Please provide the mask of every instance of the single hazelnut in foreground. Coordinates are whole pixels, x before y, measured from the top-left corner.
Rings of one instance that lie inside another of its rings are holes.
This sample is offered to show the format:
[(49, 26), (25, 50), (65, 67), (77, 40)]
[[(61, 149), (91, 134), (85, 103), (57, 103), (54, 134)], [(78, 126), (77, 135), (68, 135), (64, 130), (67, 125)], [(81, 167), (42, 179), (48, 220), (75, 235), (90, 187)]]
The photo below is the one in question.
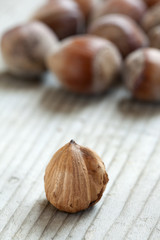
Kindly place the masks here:
[(124, 15), (118, 14), (110, 14), (108, 15), (100, 18), (92, 22), (90, 26), (89, 25), (88, 33), (91, 34), (110, 40), (112, 42), (117, 46), (123, 57), (127, 56), (129, 53), (139, 48), (148, 46), (148, 39), (144, 32), (141, 29), (132, 19)]
[(93, 151), (88, 148), (83, 147), (77, 144), (72, 140), (56, 152), (49, 163), (46, 169), (44, 179), (46, 196), (49, 202), (58, 209), (65, 212), (74, 213), (79, 211), (84, 210), (91, 206), (95, 204), (100, 200), (108, 182), (109, 181), (107, 173), (106, 173), (104, 164), (99, 156)]
[(128, 56), (125, 62), (124, 69), (124, 80), (126, 85), (136, 99), (150, 101), (159, 101), (160, 99), (160, 50), (152, 48), (148, 48), (144, 49), (141, 49), (134, 52)]
[(160, 49), (160, 25), (157, 26), (150, 30), (148, 34), (150, 42), (150, 45), (151, 47)]
[(160, 0), (144, 0), (145, 3), (150, 7), (158, 3), (160, 3)]
[(32, 19), (41, 21), (47, 25), (55, 32), (59, 39), (62, 39), (72, 35), (75, 35), (83, 32), (84, 30), (84, 17), (77, 3), (72, 0), (52, 0), (47, 3), (39, 8), (35, 13)]
[(147, 32), (154, 27), (160, 25), (160, 3), (155, 5), (146, 12), (142, 20), (142, 25), (143, 29)]
[(28, 23), (15, 27), (8, 31), (2, 36), (1, 45), (2, 54), (5, 61), (8, 66), (9, 70), (13, 73), (19, 75), (24, 75), (29, 76), (41, 74), (42, 72), (46, 70), (45, 59), (48, 54), (57, 44), (58, 40), (54, 33), (46, 26), (42, 23), (38, 22), (34, 22), (32, 23)]
[(101, 3), (96, 4), (93, 10), (92, 17), (94, 19), (110, 14), (122, 14), (126, 15), (130, 17), (136, 21), (139, 22), (144, 14), (146, 10), (146, 4), (141, 0), (110, 0), (108, 1), (106, 0)]
[(55, 51), (48, 58), (48, 67), (52, 72), (56, 74), (61, 83), (67, 88), (73, 92), (91, 94), (100, 93), (106, 91), (120, 73), (121, 65), (121, 57), (116, 47), (110, 42), (104, 39), (87, 35), (83, 35), (85, 36), (80, 36), (69, 38), (63, 41)]

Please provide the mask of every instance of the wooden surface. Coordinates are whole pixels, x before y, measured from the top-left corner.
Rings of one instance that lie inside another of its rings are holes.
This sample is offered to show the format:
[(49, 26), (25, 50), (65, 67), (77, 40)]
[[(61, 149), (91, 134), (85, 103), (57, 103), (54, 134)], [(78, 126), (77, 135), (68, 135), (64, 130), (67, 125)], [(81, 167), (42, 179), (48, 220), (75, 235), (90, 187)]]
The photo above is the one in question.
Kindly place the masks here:
[[(41, 81), (33, 80), (29, 81), (22, 79), (17, 79), (6, 74), (0, 74), (0, 81), (0, 240), (40, 240), (56, 240), (69, 239), (78, 240), (82, 239), (91, 240), (119, 240), (123, 239), (130, 240), (160, 240), (160, 234), (160, 115), (160, 105), (146, 104), (130, 101), (127, 93), (122, 87), (102, 96), (89, 98), (75, 95), (61, 89), (58, 84), (54, 83), (52, 76), (48, 75)], [(109, 175), (110, 181), (102, 199), (96, 206), (78, 214), (69, 214), (60, 212), (48, 203), (45, 197), (43, 181), (45, 167), (55, 151), (71, 139), (75, 139), (79, 144), (87, 146), (93, 149), (102, 157)], [(7, 0), (0, 3), (1, 15), (1, 33), (10, 26), (20, 21), (24, 21), (41, 1), (36, 0), (32, 1)]]

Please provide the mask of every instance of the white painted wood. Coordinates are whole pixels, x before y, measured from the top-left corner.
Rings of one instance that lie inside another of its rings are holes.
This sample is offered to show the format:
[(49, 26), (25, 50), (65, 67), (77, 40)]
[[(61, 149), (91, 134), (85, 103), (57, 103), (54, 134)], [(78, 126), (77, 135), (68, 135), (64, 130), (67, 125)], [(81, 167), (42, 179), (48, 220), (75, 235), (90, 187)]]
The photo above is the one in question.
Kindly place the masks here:
[[(62, 89), (56, 84), (50, 76), (44, 76), (43, 81), (29, 81), (14, 78), (5, 74), (0, 74), (0, 240), (48, 240), (53, 239), (57, 240), (68, 239), (79, 240), (84, 239), (125, 240), (160, 240), (160, 163), (159, 159), (160, 153), (160, 105), (146, 104), (130, 101), (124, 89), (119, 88), (111, 93), (97, 97), (87, 97), (77, 96)], [(94, 149), (102, 158), (105, 164), (110, 180), (106, 190), (101, 200), (96, 206), (78, 214), (69, 214), (60, 212), (48, 203), (45, 196), (43, 179), (45, 167), (55, 151), (73, 138), (79, 143)], [(7, 0), (0, 3), (1, 13), (0, 17), (1, 23), (0, 35), (7, 29), (29, 18), (37, 6), (41, 4), (44, 0), (34, 1)], [(0, 63), (0, 70), (4, 69)]]

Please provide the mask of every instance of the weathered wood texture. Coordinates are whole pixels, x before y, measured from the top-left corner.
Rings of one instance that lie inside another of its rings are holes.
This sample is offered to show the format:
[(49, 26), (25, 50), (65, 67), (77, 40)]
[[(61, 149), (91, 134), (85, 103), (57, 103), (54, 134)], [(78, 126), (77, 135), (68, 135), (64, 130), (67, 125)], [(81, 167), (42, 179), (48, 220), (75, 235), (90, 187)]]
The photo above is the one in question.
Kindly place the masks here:
[[(5, 240), (40, 240), (56, 240), (69, 239), (78, 240), (82, 239), (91, 240), (123, 240), (160, 240), (160, 234), (160, 116), (160, 105), (138, 103), (129, 100), (126, 92), (121, 88), (100, 97), (83, 97), (74, 95), (63, 90), (57, 85), (52, 83), (52, 77), (48, 76), (42, 81), (29, 81), (15, 78), (1, 73), (0, 78), (0, 239)], [(92, 148), (102, 157), (109, 175), (110, 181), (102, 199), (96, 206), (78, 214), (70, 214), (59, 212), (46, 201), (43, 183), (44, 170), (53, 153), (71, 139), (75, 139), (78, 143)], [(36, 6), (42, 2), (37, 0), (31, 1), (8, 0), (0, 2), (1, 33), (10, 26), (26, 19)]]

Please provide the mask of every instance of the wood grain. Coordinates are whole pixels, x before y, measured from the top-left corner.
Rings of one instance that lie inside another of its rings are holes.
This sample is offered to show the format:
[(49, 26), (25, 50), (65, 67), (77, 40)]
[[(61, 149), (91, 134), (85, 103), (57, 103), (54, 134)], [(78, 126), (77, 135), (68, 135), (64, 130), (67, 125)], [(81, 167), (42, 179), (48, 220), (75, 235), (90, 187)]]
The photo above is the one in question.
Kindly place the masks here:
[[(160, 163), (159, 159), (160, 153), (160, 105), (138, 103), (131, 100), (122, 86), (107, 94), (98, 97), (89, 97), (77, 96), (62, 89), (51, 75), (45, 75), (42, 80), (30, 80), (18, 79), (2, 72), (0, 78), (0, 199), (0, 239), (9, 240), (48, 240), (53, 239), (60, 240), (64, 239), (107, 240), (119, 240), (123, 239), (130, 240), (160, 240)], [(109, 175), (110, 181), (102, 199), (96, 206), (77, 214), (69, 214), (60, 212), (48, 203), (45, 196), (43, 179), (46, 166), (54, 152), (71, 139), (75, 139), (77, 143), (92, 148), (102, 157)], [(40, 0), (23, 2), (18, 0), (0, 2), (1, 12), (1, 33), (13, 25), (28, 18), (32, 11), (44, 1)]]

